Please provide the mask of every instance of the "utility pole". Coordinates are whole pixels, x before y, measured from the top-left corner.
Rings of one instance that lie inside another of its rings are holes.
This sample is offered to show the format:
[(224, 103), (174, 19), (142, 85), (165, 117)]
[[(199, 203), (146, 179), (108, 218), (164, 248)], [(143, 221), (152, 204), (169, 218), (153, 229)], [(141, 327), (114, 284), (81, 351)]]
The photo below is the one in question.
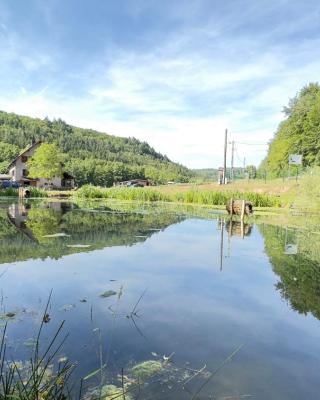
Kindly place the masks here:
[(223, 184), (226, 184), (227, 165), (227, 138), (228, 132), (226, 128), (225, 132), (225, 136), (224, 151), (224, 158), (223, 175)]
[(243, 175), (245, 178), (245, 171), (246, 163), (246, 159), (244, 156), (243, 167)]
[(232, 147), (231, 160), (231, 172), (230, 177), (232, 182), (234, 179), (234, 147), (235, 143), (233, 139), (232, 143)]

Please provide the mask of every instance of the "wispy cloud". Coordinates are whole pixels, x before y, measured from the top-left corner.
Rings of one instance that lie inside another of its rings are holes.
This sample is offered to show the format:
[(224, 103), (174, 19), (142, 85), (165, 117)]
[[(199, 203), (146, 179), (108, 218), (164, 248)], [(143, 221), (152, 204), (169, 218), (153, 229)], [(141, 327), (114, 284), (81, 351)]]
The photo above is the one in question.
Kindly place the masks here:
[[(265, 2), (264, 7), (245, 1), (229, 2), (213, 10), (209, 2), (203, 0), (194, 7), (164, 4), (161, 9), (154, 3), (142, 1), (128, 3), (126, 14), (119, 17), (117, 8), (100, 8), (116, 15), (125, 33), (120, 32), (114, 21), (105, 43), (95, 44), (94, 51), (85, 43), (73, 43), (65, 36), (65, 47), (56, 46), (68, 32), (65, 25), (50, 48), (46, 48), (45, 43), (52, 39), (47, 32), (39, 45), (27, 41), (20, 32), (10, 30), (10, 20), (0, 20), (6, 40), (0, 38), (0, 47), (2, 54), (0, 108), (37, 117), (60, 117), (76, 125), (93, 128), (121, 136), (134, 136), (144, 140), (173, 159), (192, 167), (220, 166), (222, 160), (223, 134), (225, 128), (229, 128), (231, 137), (239, 142), (268, 143), (282, 117), (281, 109), (303, 85), (319, 79), (320, 62), (315, 50), (320, 44), (316, 28), (319, 21), (315, 15), (301, 9), (299, 2), (282, 1), (272, 4)], [(259, 163), (267, 148), (238, 145), (239, 163), (245, 155), (249, 163)], [(53, 6), (43, 10), (48, 28), (62, 25)], [(136, 26), (141, 38), (133, 37), (128, 33), (126, 24)], [(104, 20), (93, 14), (101, 34)], [(286, 13), (300, 18), (286, 22), (281, 20)], [(76, 53), (76, 60), (83, 53), (89, 55), (78, 64), (71, 56)], [(71, 22), (73, 30), (80, 29)], [(160, 15), (151, 16), (152, 10)], [(125, 37), (116, 38), (116, 33)]]

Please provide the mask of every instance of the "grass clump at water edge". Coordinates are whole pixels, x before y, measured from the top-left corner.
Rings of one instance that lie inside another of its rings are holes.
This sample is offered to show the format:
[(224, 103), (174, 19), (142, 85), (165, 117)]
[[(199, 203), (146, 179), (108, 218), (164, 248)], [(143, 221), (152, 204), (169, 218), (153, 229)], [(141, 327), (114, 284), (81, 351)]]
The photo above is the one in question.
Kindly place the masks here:
[[(48, 197), (47, 192), (41, 189), (33, 187), (28, 187), (27, 189), (29, 190), (31, 199), (32, 198), (41, 198)], [(19, 192), (18, 189), (14, 188), (0, 188), (0, 197), (17, 197), (19, 196)]]
[(279, 197), (262, 193), (246, 192), (232, 192), (210, 191), (192, 190), (184, 192), (170, 193), (163, 193), (154, 189), (148, 188), (102, 188), (89, 185), (83, 185), (75, 194), (76, 198), (95, 199), (113, 199), (134, 201), (151, 202), (163, 201), (164, 202), (173, 202), (189, 204), (216, 205), (225, 205), (232, 199), (244, 199), (252, 202), (255, 207), (279, 207), (282, 205)]

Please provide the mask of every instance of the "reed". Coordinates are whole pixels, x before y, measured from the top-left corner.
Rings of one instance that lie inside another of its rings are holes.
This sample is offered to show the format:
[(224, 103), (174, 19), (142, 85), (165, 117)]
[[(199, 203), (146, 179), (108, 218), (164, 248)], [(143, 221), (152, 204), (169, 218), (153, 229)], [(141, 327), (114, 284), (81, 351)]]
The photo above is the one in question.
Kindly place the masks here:
[[(18, 189), (14, 188), (4, 188), (6, 189), (0, 188), (0, 197), (17, 197), (19, 196)], [(39, 198), (48, 197), (47, 192), (41, 189), (35, 188), (36, 187), (31, 187), (27, 189), (29, 189), (31, 194), (30, 197), (33, 198)]]
[(108, 199), (129, 200), (145, 202), (155, 202), (159, 201), (166, 202), (172, 202), (190, 204), (213, 205), (226, 205), (230, 199), (244, 199), (252, 202), (255, 207), (279, 207), (282, 205), (279, 197), (262, 193), (246, 192), (234, 192), (228, 191), (224, 192), (218, 191), (210, 191), (192, 190), (184, 192), (168, 193), (163, 193), (154, 189), (146, 188), (101, 188), (89, 185), (86, 185), (81, 188), (75, 194), (77, 198), (94, 199)]
[(37, 399), (42, 400), (46, 399), (59, 400), (64, 400), (70, 398), (70, 392), (68, 386), (68, 381), (73, 370), (73, 366), (67, 361), (58, 362), (57, 368), (53, 372), (52, 365), (55, 361), (56, 356), (63, 346), (67, 336), (62, 339), (60, 337), (64, 323), (64, 321), (61, 323), (53, 337), (44, 351), (40, 353), (40, 340), (44, 325), (48, 319), (48, 311), (51, 297), (51, 293), (50, 295), (43, 315), (42, 320), (33, 348), (32, 354), (29, 361), (24, 363), (11, 361), (7, 353), (6, 335), (7, 331), (7, 323), (4, 327), (0, 341), (0, 399), (21, 400), (33, 400)]

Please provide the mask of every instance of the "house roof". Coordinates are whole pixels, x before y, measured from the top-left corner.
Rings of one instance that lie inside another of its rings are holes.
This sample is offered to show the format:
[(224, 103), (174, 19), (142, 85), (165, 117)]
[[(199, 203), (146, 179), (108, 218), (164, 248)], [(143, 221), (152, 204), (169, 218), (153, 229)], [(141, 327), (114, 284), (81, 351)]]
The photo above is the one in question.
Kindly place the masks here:
[(42, 142), (43, 141), (38, 141), (30, 145), (25, 149), (10, 163), (8, 167), (9, 168), (14, 164), (15, 164), (17, 160), (27, 152), (29, 151), (35, 147), (41, 144)]
[(0, 174), (0, 180), (9, 180), (13, 177), (11, 175), (5, 174)]

